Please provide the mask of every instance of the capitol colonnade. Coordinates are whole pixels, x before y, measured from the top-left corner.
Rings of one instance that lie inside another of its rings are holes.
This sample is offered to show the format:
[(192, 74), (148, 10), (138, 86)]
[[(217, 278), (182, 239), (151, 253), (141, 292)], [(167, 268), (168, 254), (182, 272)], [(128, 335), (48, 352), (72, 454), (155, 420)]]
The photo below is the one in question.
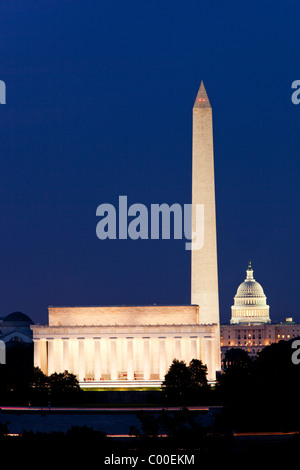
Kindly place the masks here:
[(63, 372), (67, 370), (76, 375), (80, 383), (115, 381), (142, 381), (161, 382), (174, 358), (188, 363), (193, 359), (201, 359), (208, 366), (208, 380), (215, 380), (215, 361), (214, 352), (215, 326), (189, 325), (172, 327), (168, 325), (164, 326), (156, 326), (122, 328), (118, 327), (101, 328), (77, 327), (62, 328), (34, 326), (34, 350), (35, 366), (40, 368), (45, 374), (49, 375), (55, 372)]

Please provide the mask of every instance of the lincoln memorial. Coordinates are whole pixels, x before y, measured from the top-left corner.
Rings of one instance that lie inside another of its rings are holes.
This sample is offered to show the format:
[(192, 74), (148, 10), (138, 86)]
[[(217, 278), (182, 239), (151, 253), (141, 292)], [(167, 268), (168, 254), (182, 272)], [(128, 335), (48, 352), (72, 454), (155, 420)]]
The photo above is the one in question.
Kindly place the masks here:
[(106, 385), (107, 380), (111, 385), (116, 380), (119, 387), (124, 380), (127, 387), (132, 380), (135, 386), (141, 381), (149, 386), (160, 385), (167, 370), (174, 358), (188, 362), (195, 358), (201, 358), (208, 367), (208, 380), (215, 380), (216, 360), (214, 347), (217, 329), (217, 325), (202, 325), (198, 324), (199, 306), (165, 306), (125, 307), (49, 307), (49, 326), (32, 325), (34, 336), (34, 349), (35, 365), (49, 375), (54, 372), (62, 372), (66, 370), (76, 375), (81, 383)]

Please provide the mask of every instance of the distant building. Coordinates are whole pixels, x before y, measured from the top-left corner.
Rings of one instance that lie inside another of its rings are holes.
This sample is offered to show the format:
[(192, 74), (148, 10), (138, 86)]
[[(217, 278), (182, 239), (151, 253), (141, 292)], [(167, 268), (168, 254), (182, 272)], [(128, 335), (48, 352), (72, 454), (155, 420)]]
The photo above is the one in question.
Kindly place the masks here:
[(253, 270), (251, 266), (251, 262), (250, 261), (246, 272), (247, 276), (244, 282), (238, 287), (237, 292), (234, 298), (234, 304), (231, 308), (232, 313), (230, 323), (233, 324), (254, 324), (269, 323), (271, 322), (269, 314), (269, 307), (266, 302), (266, 298), (262, 286), (253, 278)]
[(21, 312), (13, 312), (3, 318), (0, 318), (0, 339), (6, 343), (13, 342), (32, 343), (33, 339), (32, 340), (33, 333), (32, 335), (31, 325), (33, 325), (33, 322), (30, 317)]
[(271, 323), (269, 308), (266, 301), (266, 296), (262, 287), (253, 277), (253, 270), (250, 262), (248, 266), (246, 279), (238, 288), (234, 300), (234, 304), (231, 308), (231, 316), (230, 325), (223, 324), (220, 328), (220, 334), (222, 361), (226, 352), (232, 348), (239, 348), (247, 351), (251, 357), (255, 357), (264, 347), (281, 340), (288, 340), (292, 338), (300, 336), (300, 324), (295, 323), (292, 318), (288, 318), (279, 324)]

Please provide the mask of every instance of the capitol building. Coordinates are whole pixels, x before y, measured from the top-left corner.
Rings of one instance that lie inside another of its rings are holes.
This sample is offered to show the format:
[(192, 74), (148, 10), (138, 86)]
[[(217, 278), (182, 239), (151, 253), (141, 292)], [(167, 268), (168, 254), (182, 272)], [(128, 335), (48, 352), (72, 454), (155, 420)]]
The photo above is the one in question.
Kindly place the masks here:
[(234, 297), (234, 304), (231, 308), (231, 315), (230, 324), (222, 324), (220, 328), (221, 353), (223, 361), (228, 350), (234, 348), (239, 348), (245, 350), (250, 356), (255, 358), (264, 347), (282, 340), (289, 340), (300, 336), (300, 325), (295, 323), (291, 317), (285, 319), (285, 321), (278, 323), (271, 323), (270, 312), (270, 308), (267, 302), (267, 298), (261, 285), (254, 278), (251, 262), (249, 262), (245, 280), (240, 284)]
[(231, 308), (232, 311), (231, 324), (241, 324), (243, 323), (250, 324), (270, 323), (269, 308), (266, 301), (266, 296), (261, 285), (253, 278), (253, 270), (251, 266), (251, 262), (250, 261), (246, 272), (247, 276), (244, 282), (238, 287), (237, 292), (234, 298), (234, 304)]

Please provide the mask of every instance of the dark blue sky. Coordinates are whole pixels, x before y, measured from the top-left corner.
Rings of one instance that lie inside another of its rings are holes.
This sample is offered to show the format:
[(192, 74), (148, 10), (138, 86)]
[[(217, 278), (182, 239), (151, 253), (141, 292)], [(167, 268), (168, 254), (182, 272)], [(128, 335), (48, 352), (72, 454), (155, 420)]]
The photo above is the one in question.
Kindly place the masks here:
[(190, 304), (190, 252), (184, 250), (184, 240), (100, 241), (96, 236), (96, 207), (103, 202), (117, 204), (119, 195), (128, 195), (128, 203), (191, 203), (191, 158), (192, 108), (200, 83), (203, 79), (213, 108), (220, 301), (221, 322), (229, 321), (232, 301), (239, 283), (243, 281), (248, 260), (252, 260), (254, 276), (264, 287), (273, 322), (291, 316), (300, 322), (299, 301), (300, 269), (299, 243), (300, 167), (300, 107), (291, 103), (291, 83), (300, 78), (299, 1), (167, 1), (163, 2), (72, 0), (17, 1), (2, 0), (0, 4), (0, 77), (7, 85), (7, 104), (0, 107), (0, 205), (1, 213), (0, 316), (20, 309), (36, 322), (47, 323), (47, 305), (168, 304)]

